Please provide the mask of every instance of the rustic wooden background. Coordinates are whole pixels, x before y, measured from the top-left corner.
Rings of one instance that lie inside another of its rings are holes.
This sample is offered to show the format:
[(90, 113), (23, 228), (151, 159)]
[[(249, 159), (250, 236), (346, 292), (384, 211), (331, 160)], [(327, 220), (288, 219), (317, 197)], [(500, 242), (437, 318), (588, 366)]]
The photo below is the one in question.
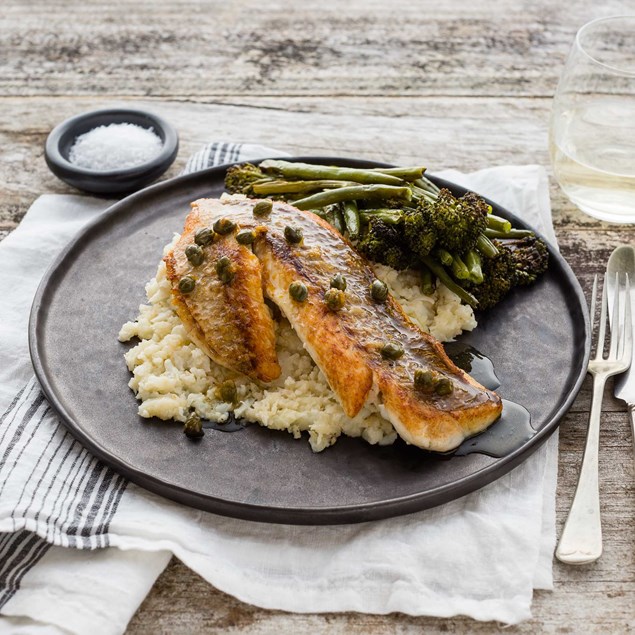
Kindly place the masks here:
[[(14, 229), (32, 202), (42, 193), (72, 191), (48, 172), (43, 157), (43, 142), (53, 126), (68, 116), (93, 108), (124, 104), (146, 107), (168, 118), (180, 131), (182, 151), (166, 177), (178, 174), (187, 156), (207, 140), (255, 141), (297, 154), (355, 156), (404, 164), (425, 162), (437, 169), (449, 167), (466, 170), (507, 163), (548, 165), (547, 134), (551, 97), (575, 30), (592, 18), (635, 11), (631, 1), (485, 0), (434, 2), (430, 0), (321, 0), (317, 3), (284, 1), (93, 1), (3, 0), (0, 20), (0, 238)], [(620, 633), (635, 632), (635, 495), (632, 451), (624, 404), (606, 393), (600, 468), (605, 552), (599, 563), (575, 569), (554, 562), (555, 591), (535, 593), (532, 619), (505, 632)], [(477, 623), (466, 618), (440, 619), (350, 614), (298, 615), (252, 608), (216, 590), (174, 559), (130, 623), (129, 633), (490, 633), (502, 625)], [(611, 250), (619, 243), (635, 243), (635, 226), (612, 226), (581, 215), (551, 182), (553, 215), (561, 250), (588, 291), (593, 273), (602, 269)], [(560, 529), (572, 496), (582, 452), (590, 395), (588, 381), (561, 425), (557, 516)]]

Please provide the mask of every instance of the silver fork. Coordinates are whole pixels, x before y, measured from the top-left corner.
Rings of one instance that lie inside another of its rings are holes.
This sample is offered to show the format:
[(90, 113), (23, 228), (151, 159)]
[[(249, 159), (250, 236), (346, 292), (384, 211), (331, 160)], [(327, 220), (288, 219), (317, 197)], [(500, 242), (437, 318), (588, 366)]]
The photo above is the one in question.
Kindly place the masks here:
[[(588, 372), (594, 376), (592, 401), (586, 442), (581, 470), (572, 505), (563, 530), (556, 552), (556, 557), (564, 563), (580, 565), (596, 561), (602, 555), (602, 539), (599, 498), (598, 471), (598, 459), (600, 419), (605, 382), (608, 377), (626, 371), (631, 363), (633, 343), (631, 319), (630, 284), (627, 273), (625, 278), (626, 292), (624, 323), (620, 329), (619, 310), (619, 274), (616, 275), (615, 293), (611, 319), (614, 328), (611, 334), (610, 349), (607, 359), (603, 356), (608, 308), (607, 291), (607, 283), (603, 285), (602, 301), (599, 328), (596, 343), (596, 356), (589, 361)], [(591, 329), (593, 332), (598, 279), (597, 274), (594, 279), (590, 312)]]

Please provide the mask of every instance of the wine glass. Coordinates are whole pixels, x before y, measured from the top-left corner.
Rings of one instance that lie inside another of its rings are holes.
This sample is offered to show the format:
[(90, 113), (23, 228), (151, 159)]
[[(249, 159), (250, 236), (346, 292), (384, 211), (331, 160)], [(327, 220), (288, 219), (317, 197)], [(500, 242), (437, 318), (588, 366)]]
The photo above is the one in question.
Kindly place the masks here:
[(568, 198), (582, 211), (596, 218), (610, 222), (635, 223), (635, 14), (597, 19), (587, 24), (578, 31), (557, 88), (552, 107), (549, 146), (555, 177)]

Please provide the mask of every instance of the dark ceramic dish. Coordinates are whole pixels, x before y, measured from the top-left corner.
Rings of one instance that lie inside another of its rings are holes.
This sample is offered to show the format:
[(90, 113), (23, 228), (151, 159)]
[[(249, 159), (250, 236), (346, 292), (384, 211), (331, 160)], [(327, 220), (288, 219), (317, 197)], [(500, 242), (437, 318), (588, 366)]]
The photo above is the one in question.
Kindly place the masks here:
[[(589, 352), (589, 325), (583, 293), (568, 264), (552, 249), (550, 271), (534, 286), (511, 294), (500, 306), (481, 316), (477, 330), (460, 337), (491, 359), (501, 384), (499, 393), (529, 410), (535, 434), (498, 458), (478, 453), (450, 457), (434, 456), (399, 442), (387, 447), (371, 446), (361, 439), (341, 438), (334, 446), (319, 454), (313, 454), (306, 439), (294, 440), (291, 435), (251, 425), (233, 434), (209, 428), (200, 443), (187, 440), (179, 424), (141, 419), (136, 413), (138, 404), (127, 384), (130, 377), (122, 356), (131, 347), (116, 340), (121, 325), (136, 316), (138, 304), (145, 301), (144, 284), (154, 275), (163, 247), (181, 229), (191, 201), (206, 196), (216, 197), (222, 194), (225, 165), (160, 183), (118, 202), (76, 237), (47, 272), (34, 299), (29, 327), (30, 349), (35, 371), (49, 401), (73, 435), (93, 453), (138, 485), (174, 500), (215, 513), (257, 521), (302, 524), (327, 524), (368, 521), (417, 511), (458, 498), (498, 478), (529, 457), (555, 429), (577, 393), (585, 375)], [(314, 157), (297, 160), (364, 167), (380, 165), (366, 161)], [(509, 217), (517, 227), (526, 227), (523, 222), (494, 204), (496, 214)], [(503, 426), (489, 428), (493, 436), (506, 434)], [(460, 195), (463, 188), (443, 183)]]
[[(126, 109), (107, 109), (84, 113), (66, 120), (53, 129), (47, 139), (45, 147), (45, 156), (47, 164), (53, 173), (62, 180), (76, 188), (88, 192), (108, 196), (113, 196), (141, 189), (161, 176), (172, 164), (178, 152), (178, 136), (176, 130), (165, 120), (149, 112)], [(162, 151), (154, 159), (138, 166), (120, 170), (98, 171), (77, 167), (69, 161), (69, 151), (77, 137), (99, 126), (122, 123), (130, 123), (152, 130), (159, 136), (163, 143)]]

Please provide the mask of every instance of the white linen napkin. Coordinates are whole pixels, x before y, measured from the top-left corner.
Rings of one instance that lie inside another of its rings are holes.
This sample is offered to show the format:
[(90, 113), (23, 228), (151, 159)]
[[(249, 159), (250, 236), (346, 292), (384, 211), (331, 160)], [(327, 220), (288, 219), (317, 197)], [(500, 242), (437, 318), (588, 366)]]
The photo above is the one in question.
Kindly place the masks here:
[[(552, 588), (551, 566), (555, 537), (555, 492), (557, 465), (557, 434), (518, 468), (481, 490), (440, 507), (402, 517), (362, 524), (326, 527), (302, 527), (256, 523), (226, 518), (184, 507), (132, 485), (82, 449), (58, 421), (41, 394), (29, 362), (26, 325), (32, 297), (47, 266), (73, 235), (108, 206), (106, 201), (77, 196), (43, 196), (35, 202), (18, 228), (0, 244), (0, 401), (0, 473), (0, 601), (0, 632), (120, 633), (173, 553), (216, 587), (256, 606), (297, 612), (350, 611), (445, 616), (463, 614), (479, 619), (516, 623), (529, 617), (533, 588)], [(451, 171), (438, 174), (488, 196), (525, 219), (554, 244), (546, 174), (540, 166), (507, 166), (466, 174)], [(211, 143), (188, 162), (188, 172), (218, 163), (284, 154), (261, 146)]]

